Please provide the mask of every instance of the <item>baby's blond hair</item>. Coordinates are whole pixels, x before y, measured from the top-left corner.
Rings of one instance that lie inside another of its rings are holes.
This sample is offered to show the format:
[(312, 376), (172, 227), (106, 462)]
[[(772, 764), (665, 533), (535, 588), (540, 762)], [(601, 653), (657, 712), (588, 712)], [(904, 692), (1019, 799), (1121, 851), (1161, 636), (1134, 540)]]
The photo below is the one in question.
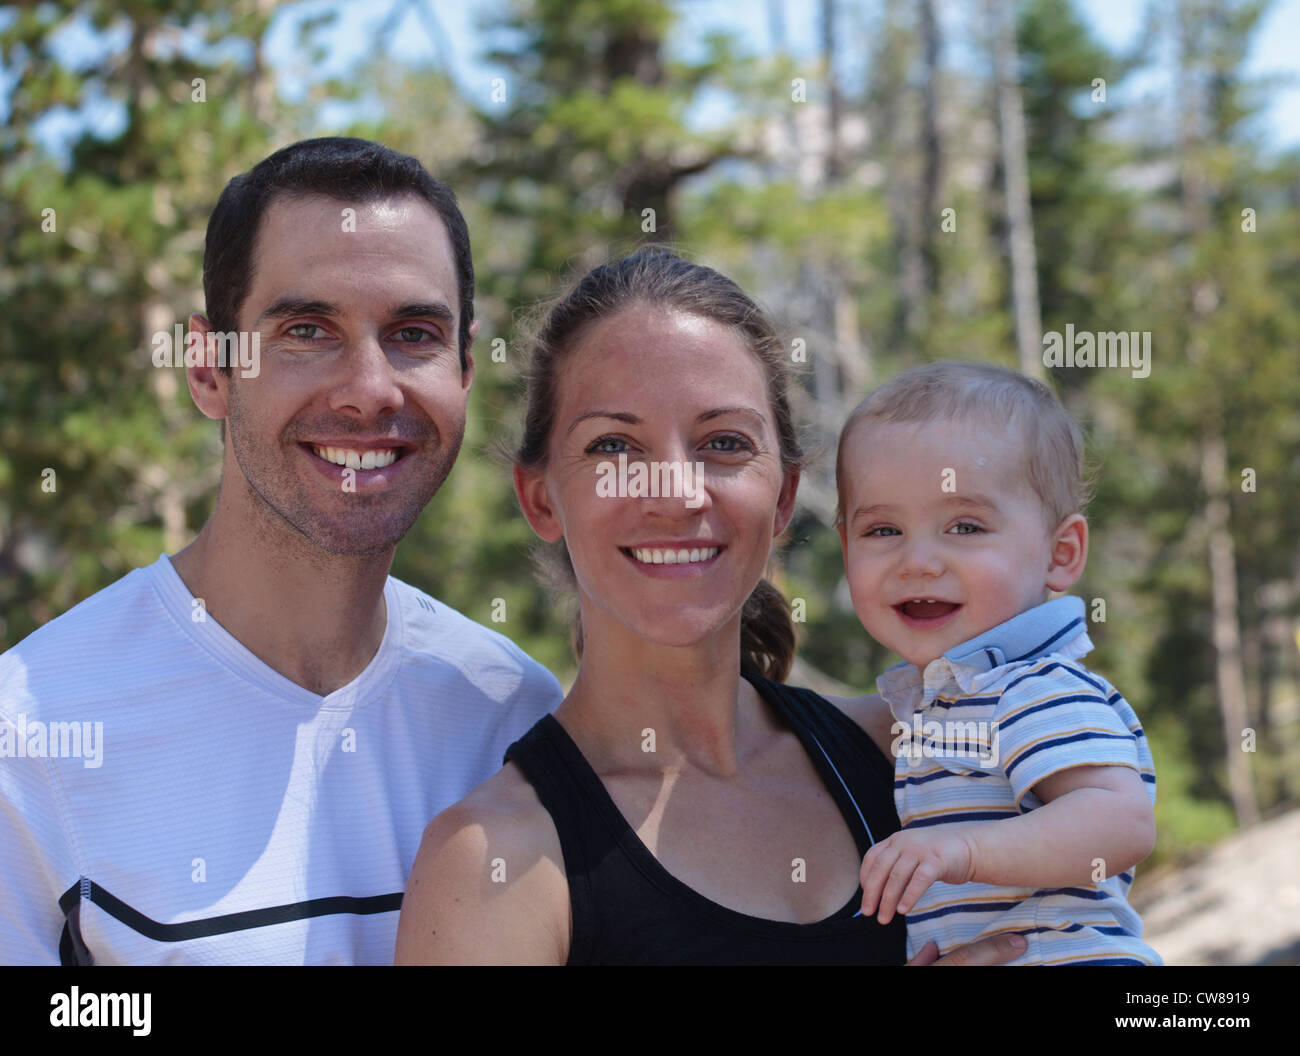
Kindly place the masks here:
[(1045, 384), (1008, 368), (983, 363), (937, 362), (904, 371), (868, 395), (850, 415), (841, 432), (836, 461), (837, 508), (835, 526), (844, 524), (845, 485), (844, 450), (851, 432), (867, 423), (923, 423), (939, 420), (980, 418), (996, 429), (1019, 430), (1023, 442), (1025, 475), (1043, 505), (1051, 529), (1072, 513), (1082, 513), (1091, 497), (1091, 482), (1086, 468), (1082, 430)]

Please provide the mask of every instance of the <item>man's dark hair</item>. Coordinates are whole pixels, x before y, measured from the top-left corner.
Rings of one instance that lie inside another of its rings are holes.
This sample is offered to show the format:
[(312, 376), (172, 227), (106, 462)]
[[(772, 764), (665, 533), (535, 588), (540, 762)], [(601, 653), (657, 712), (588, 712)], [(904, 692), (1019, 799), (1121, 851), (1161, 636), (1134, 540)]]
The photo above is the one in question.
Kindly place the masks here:
[(454, 256), (459, 296), (459, 351), (462, 370), (466, 369), (473, 313), (474, 275), (467, 225), (450, 188), (429, 174), (419, 160), (368, 140), (346, 137), (326, 137), (301, 141), (278, 150), (248, 171), (231, 179), (221, 194), (207, 226), (203, 276), (207, 314), (214, 331), (231, 332), (238, 330), (238, 316), (252, 280), (254, 245), (263, 215), (274, 198), (320, 195), (346, 202), (362, 204), (405, 194), (417, 195), (432, 206), (446, 226)]

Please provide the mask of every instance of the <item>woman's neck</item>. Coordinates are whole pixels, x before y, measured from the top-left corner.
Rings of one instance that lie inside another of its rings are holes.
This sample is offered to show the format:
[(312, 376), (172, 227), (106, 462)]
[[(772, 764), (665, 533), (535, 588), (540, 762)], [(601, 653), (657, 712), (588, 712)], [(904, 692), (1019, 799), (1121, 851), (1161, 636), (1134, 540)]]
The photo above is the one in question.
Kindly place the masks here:
[(583, 657), (575, 684), (556, 714), (598, 773), (626, 770), (666, 771), (693, 768), (724, 778), (737, 776), (746, 732), (765, 719), (755, 690), (740, 677), (739, 650), (739, 617), (705, 641), (686, 647), (662, 646), (631, 634), (616, 623), (585, 624)]

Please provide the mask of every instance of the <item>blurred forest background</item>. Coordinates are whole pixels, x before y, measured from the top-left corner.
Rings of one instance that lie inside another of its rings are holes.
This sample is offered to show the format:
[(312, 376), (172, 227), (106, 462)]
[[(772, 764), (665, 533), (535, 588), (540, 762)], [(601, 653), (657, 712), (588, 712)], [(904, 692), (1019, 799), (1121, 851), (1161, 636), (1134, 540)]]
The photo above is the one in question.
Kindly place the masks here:
[[(761, 46), (726, 31), (692, 32), (694, 0), (504, 0), (484, 4), (476, 54), (452, 42), (431, 0), (300, 4), (247, 0), (87, 0), (0, 8), (0, 62), (6, 111), (0, 152), (0, 649), (129, 571), (185, 546), (209, 513), (220, 475), (219, 429), (193, 409), (180, 371), (152, 367), (150, 338), (200, 309), (204, 224), (225, 182), (283, 144), (318, 134), (359, 134), (413, 154), (456, 189), (470, 223), (479, 278), (477, 372), (465, 449), (452, 476), (398, 550), (394, 573), (510, 636), (563, 678), (572, 676), (565, 611), (531, 577), (530, 535), (491, 442), (517, 435), (520, 363), (511, 332), (518, 315), (573, 274), (644, 241), (668, 242), (738, 279), (782, 324), (801, 372), (799, 411), (811, 445), (826, 452), (801, 485), (801, 512), (783, 547), (777, 582), (805, 607), (797, 683), (866, 689), (893, 658), (865, 637), (851, 609), (832, 522), (834, 437), (850, 406), (899, 369), (937, 358), (1003, 362), (1047, 378), (1087, 431), (1099, 475), (1089, 570), (1075, 591), (1089, 602), (1098, 651), (1088, 660), (1132, 701), (1149, 733), (1159, 775), (1157, 862), (1169, 863), (1297, 806), (1300, 786), (1300, 150), (1277, 150), (1261, 117), (1274, 86), (1246, 75), (1246, 60), (1272, 5), (1260, 0), (1150, 0), (1131, 48), (1109, 49), (1070, 0), (777, 0), (735, 5), (763, 23)], [(1150, 376), (1121, 369), (1043, 369), (1043, 332), (1150, 331)], [(331, 29), (347, 18), (355, 62), (330, 73)], [(818, 43), (812, 53), (786, 48), (798, 28)], [(422, 35), (425, 60), (394, 57)]]

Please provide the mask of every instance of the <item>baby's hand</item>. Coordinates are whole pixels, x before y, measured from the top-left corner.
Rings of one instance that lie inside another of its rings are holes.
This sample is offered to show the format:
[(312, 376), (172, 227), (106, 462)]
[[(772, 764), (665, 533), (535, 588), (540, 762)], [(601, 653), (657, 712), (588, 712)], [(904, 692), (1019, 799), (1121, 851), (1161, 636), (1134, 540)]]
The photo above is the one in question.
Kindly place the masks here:
[(960, 825), (949, 824), (898, 832), (873, 846), (864, 858), (860, 874), (863, 891), (862, 914), (869, 915), (879, 907), (878, 919), (883, 925), (890, 921), (895, 911), (905, 915), (933, 882), (966, 883), (973, 877), (974, 852)]

